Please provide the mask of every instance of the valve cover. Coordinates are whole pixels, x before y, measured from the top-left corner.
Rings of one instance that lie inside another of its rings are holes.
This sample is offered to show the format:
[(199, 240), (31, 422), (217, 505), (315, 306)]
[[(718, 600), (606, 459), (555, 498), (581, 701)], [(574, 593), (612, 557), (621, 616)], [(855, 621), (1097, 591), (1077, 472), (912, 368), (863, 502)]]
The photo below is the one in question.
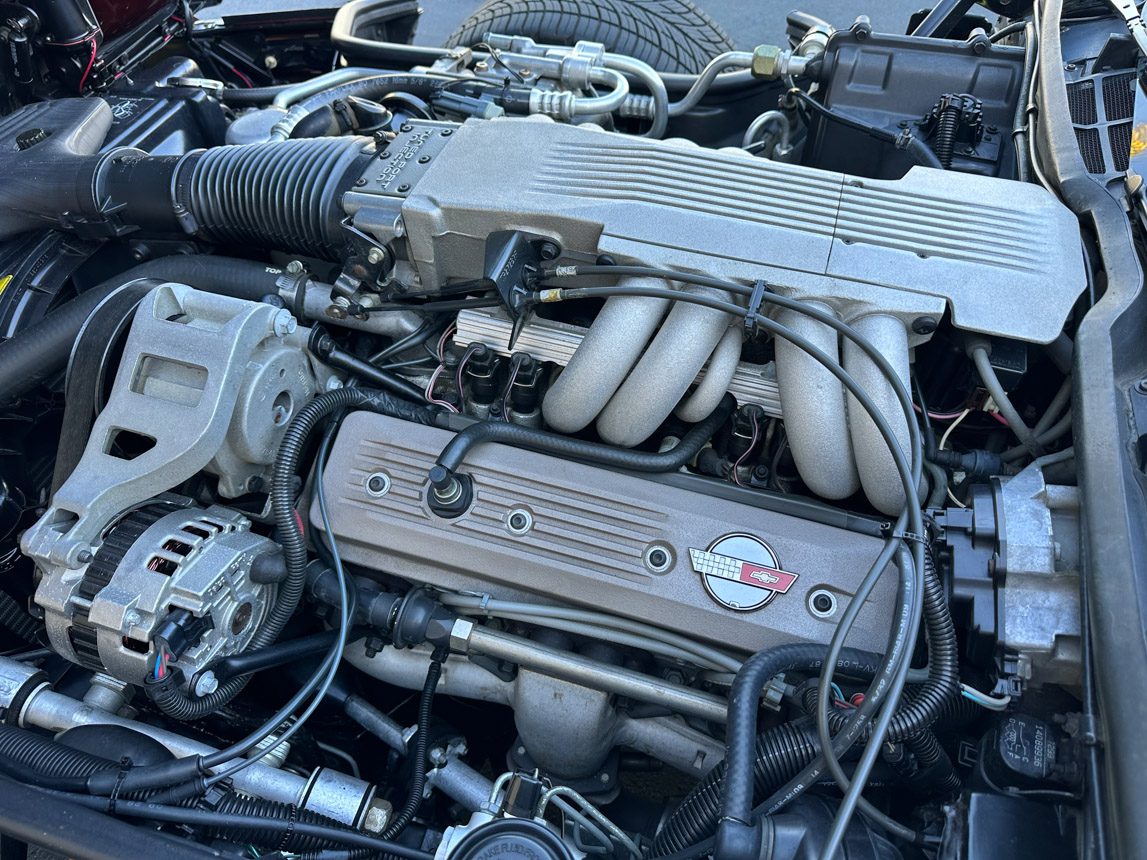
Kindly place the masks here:
[[(343, 556), (349, 561), (418, 582), (502, 598), (577, 605), (676, 630), (723, 647), (749, 652), (794, 641), (828, 642), (847, 603), (881, 549), (880, 523), (792, 499), (772, 499), (772, 505), (802, 512), (800, 516), (736, 502), (737, 488), (683, 475), (666, 476), (666, 482), (489, 443), (474, 449), (463, 468), (474, 481), (474, 503), (457, 519), (439, 518), (427, 507), (427, 473), (452, 433), (367, 412), (348, 415), (336, 440), (323, 478), (334, 532)], [(889, 569), (877, 585), (850, 636), (850, 645), (882, 653), (890, 630), (886, 608), (895, 602), (897, 574)], [(676, 484), (678, 478), (694, 487), (712, 487), (712, 494)], [(311, 509), (311, 524), (321, 529), (318, 509)]]

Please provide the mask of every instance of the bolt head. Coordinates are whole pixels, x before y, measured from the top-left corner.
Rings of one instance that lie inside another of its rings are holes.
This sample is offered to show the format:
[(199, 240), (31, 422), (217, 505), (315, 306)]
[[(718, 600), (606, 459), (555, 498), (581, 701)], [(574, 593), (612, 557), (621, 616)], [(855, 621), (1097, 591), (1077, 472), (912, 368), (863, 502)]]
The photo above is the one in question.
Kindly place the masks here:
[(384, 831), (391, 817), (391, 811), (390, 806), (383, 801), (375, 800), (368, 809), (363, 822), (363, 829), (372, 833), (379, 834)]
[(278, 337), (284, 337), (294, 332), (297, 328), (298, 323), (290, 311), (284, 308), (277, 311), (272, 319), (272, 331)]
[(368, 251), (367, 260), (373, 265), (377, 265), (385, 261), (386, 255), (382, 248), (373, 247)]
[(204, 697), (212, 694), (218, 690), (219, 686), (218, 680), (212, 671), (208, 670), (200, 675), (196, 680), (193, 692), (199, 697)]
[(305, 270), (302, 262), (298, 260), (291, 260), (286, 267), (286, 271), (290, 274), (300, 274)]
[(917, 334), (924, 335), (931, 334), (937, 330), (938, 322), (934, 317), (926, 316), (915, 318), (912, 323), (912, 331)]

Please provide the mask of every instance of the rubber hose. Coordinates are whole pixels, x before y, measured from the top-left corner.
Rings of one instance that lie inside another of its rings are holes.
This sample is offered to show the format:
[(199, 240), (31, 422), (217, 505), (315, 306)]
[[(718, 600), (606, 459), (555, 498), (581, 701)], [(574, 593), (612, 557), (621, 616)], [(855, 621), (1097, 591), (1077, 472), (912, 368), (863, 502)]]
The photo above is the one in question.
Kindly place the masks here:
[(278, 95), (285, 90), (293, 86), (293, 83), (261, 87), (245, 88), (233, 88), (225, 89), (220, 97), (224, 104), (241, 106), (264, 105), (268, 104)]
[(286, 140), (270, 145), (241, 145), (214, 147), (182, 158), (174, 176), (176, 202), (186, 208), (194, 220), (194, 234), (216, 242), (249, 247), (275, 247), (292, 253), (335, 259), (345, 243), (341, 195), (361, 173), (371, 156), (363, 148), (373, 145), (367, 137), (344, 137), (307, 140)]
[(413, 774), (409, 796), (402, 809), (390, 823), (381, 836), (386, 840), (391, 840), (401, 834), (413, 819), (423, 801), (423, 794), (425, 789), (429, 726), (434, 694), (441, 672), (441, 660), (433, 659), (429, 666), (420, 698), (418, 719), (413, 754)]
[[(420, 423), (430, 423), (435, 415), (431, 410), (401, 401), (383, 392), (346, 388), (321, 394), (301, 408), (288, 427), (280, 444), (274, 465), (270, 497), (280, 542), (283, 546), (287, 571), (268, 616), (253, 637), (246, 650), (251, 651), (272, 645), (297, 608), (305, 586), (307, 558), (307, 549), (294, 506), (294, 476), (309, 436), (320, 421), (335, 411), (345, 408), (363, 408)], [(209, 715), (227, 703), (244, 688), (250, 678), (246, 674), (221, 683), (215, 692), (203, 697), (194, 697), (181, 687), (179, 674), (174, 670), (161, 680), (149, 678), (143, 687), (152, 701), (163, 713), (177, 720), (197, 720)]]
[[(928, 642), (929, 672), (927, 680), (914, 692), (910, 701), (901, 704), (891, 722), (886, 737), (887, 742), (906, 741), (927, 729), (945, 712), (949, 701), (960, 697), (958, 663), (959, 655), (957, 637), (931, 550), (925, 552), (923, 601), (924, 623)], [(848, 720), (849, 712), (833, 708), (829, 713), (829, 725), (834, 733), (840, 730)], [(865, 729), (859, 740), (864, 741), (871, 735), (871, 722)]]
[(454, 473), (460, 468), (469, 452), (479, 444), (492, 442), (633, 471), (651, 473), (674, 471), (691, 461), (733, 413), (737, 402), (732, 395), (726, 394), (711, 414), (691, 428), (672, 449), (659, 453), (642, 452), (561, 436), (522, 426), (500, 422), (479, 422), (471, 425), (455, 435), (437, 458), (437, 464)]
[[(823, 645), (807, 643), (794, 643), (756, 653), (745, 662), (737, 674), (730, 692), (727, 728), (725, 771), (723, 800), (718, 799), (718, 809), (723, 808), (722, 816), (749, 823), (753, 801), (755, 736), (760, 695), (766, 684), (776, 675), (787, 671), (820, 672), (828, 649)], [(880, 656), (844, 647), (837, 662), (837, 669), (843, 673), (873, 677), (879, 669)]]
[(148, 261), (132, 268), (89, 289), (51, 313), (42, 320), (0, 343), (0, 403), (9, 401), (33, 389), (64, 369), (73, 346), (86, 320), (99, 303), (111, 292), (128, 283), (144, 278), (185, 283), (199, 290), (255, 301), (269, 294), (277, 294), (276, 282), (280, 273), (263, 264), (239, 259), (201, 255), (177, 255)]
[[(1073, 414), (1069, 409), (1058, 421), (1050, 426), (1036, 437), (1041, 446), (1051, 445), (1067, 435), (1073, 428)], [(1005, 450), (1000, 456), (1005, 463), (1010, 463), (1030, 455), (1029, 449), (1022, 444)], [(1044, 457), (1050, 455), (1044, 454), (1034, 460), (1042, 461)]]
[[(815, 758), (819, 750), (815, 728), (809, 718), (774, 726), (757, 736), (753, 774), (754, 792), (763, 796), (775, 791)], [(719, 817), (726, 763), (720, 762), (694, 787), (655, 836), (652, 853), (657, 856), (679, 852), (699, 842), (714, 832)]]
[(423, 75), (399, 74), (381, 74), (375, 77), (364, 78), (343, 84), (310, 96), (291, 107), (287, 113), (272, 129), (272, 136), (281, 139), (289, 138), (299, 122), (313, 112), (329, 105), (338, 100), (353, 97), (375, 100), (395, 90), (399, 90), (425, 99), (433, 95), (447, 80)]
[(931, 731), (923, 731), (905, 740), (906, 745), (916, 758), (921, 771), (915, 780), (918, 785), (942, 794), (953, 794), (961, 789), (962, 783), (953, 766), (952, 761), (935, 736)]
[(0, 625), (27, 642), (34, 644), (39, 644), (38, 635), (40, 629), (38, 624), (24, 609), (17, 600), (5, 591), (0, 591)]
[(71, 748), (54, 740), (15, 726), (0, 724), (0, 770), (19, 781), (42, 787), (62, 790), (81, 791), (86, 789), (88, 777), (99, 772), (116, 770), (119, 766), (115, 762)]
[(337, 136), (344, 133), (348, 130), (340, 121), (339, 116), (332, 105), (326, 105), (317, 109), (301, 119), (293, 128), (290, 135), (290, 139), (306, 139)]
[(1037, 53), (1036, 34), (1034, 26), (1030, 22), (1024, 26), (1024, 62), (1016, 108), (1013, 119), (1013, 138), (1016, 157), (1017, 179), (1022, 182), (1029, 182), (1031, 178), (1030, 156), (1026, 142), (1026, 137), (1030, 132), (1028, 95), (1030, 91)]

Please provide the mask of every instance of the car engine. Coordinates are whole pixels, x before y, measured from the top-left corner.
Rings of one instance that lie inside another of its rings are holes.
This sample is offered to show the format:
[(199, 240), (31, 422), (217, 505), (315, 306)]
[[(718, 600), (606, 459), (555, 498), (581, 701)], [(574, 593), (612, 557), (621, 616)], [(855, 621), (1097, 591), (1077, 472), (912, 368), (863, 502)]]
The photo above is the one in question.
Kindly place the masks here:
[[(1097, 294), (1095, 255), (1074, 211), (1039, 179), (1031, 103), (1039, 21), (966, 19), (945, 33), (880, 34), (862, 17), (848, 30), (793, 12), (787, 44), (721, 54), (693, 75), (665, 74), (602, 43), (544, 44), (522, 33), (487, 33), (482, 44), (431, 51), (392, 41), (411, 13), (397, 3), (351, 0), (319, 35), (300, 11), (248, 22), (181, 5), (154, 13), (127, 37), (43, 41), (15, 60), (0, 129), (0, 596), (0, 776), (126, 819), (174, 847), (205, 842), (225, 856), (484, 858), (507, 852), (547, 858), (977, 858), (1011, 838), (1002, 803), (1019, 831), (1083, 841), (1091, 706), (1081, 607), (1081, 506), (1072, 444), (1073, 332)], [(1102, 89), (1134, 86), (1131, 38), (1104, 24), (1079, 45), (1080, 74), (1102, 76)], [(13, 17), (3, 38), (15, 46), (30, 26)]]

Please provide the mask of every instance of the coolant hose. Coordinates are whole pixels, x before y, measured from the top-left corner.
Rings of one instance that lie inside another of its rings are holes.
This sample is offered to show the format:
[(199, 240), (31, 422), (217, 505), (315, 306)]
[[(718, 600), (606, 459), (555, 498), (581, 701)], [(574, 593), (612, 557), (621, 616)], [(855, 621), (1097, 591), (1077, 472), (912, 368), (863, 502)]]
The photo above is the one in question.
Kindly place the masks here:
[[(272, 645), (299, 605), (306, 583), (307, 548), (295, 506), (295, 474), (311, 434), (323, 419), (342, 409), (365, 409), (419, 423), (430, 424), (435, 413), (426, 407), (413, 405), (383, 392), (354, 388), (343, 388), (321, 394), (301, 408), (289, 425), (280, 443), (273, 468), (270, 498), (279, 540), (283, 547), (287, 572), (265, 621), (256, 632), (246, 650), (252, 651)], [(180, 720), (200, 719), (217, 710), (237, 695), (248, 682), (249, 676), (242, 675), (221, 683), (214, 693), (196, 698), (181, 687), (177, 671), (160, 680), (148, 679), (144, 688), (155, 705), (168, 716)]]
[[(806, 718), (768, 729), (757, 736), (753, 772), (754, 790), (761, 795), (770, 794), (794, 776), (815, 758), (819, 751), (815, 728), (810, 720)], [(681, 852), (714, 833), (719, 814), (725, 773), (725, 762), (720, 762), (690, 791), (654, 838), (652, 853), (657, 856)]]
[(691, 428), (674, 447), (664, 452), (653, 453), (613, 447), (608, 445), (571, 438), (505, 422), (478, 422), (457, 433), (438, 456), (436, 464), (453, 474), (460, 468), (469, 452), (479, 444), (494, 442), (520, 448), (632, 471), (651, 473), (674, 471), (690, 462), (733, 413), (736, 403), (732, 395), (726, 394), (711, 414)]
[[(773, 677), (783, 672), (796, 671), (820, 673), (828, 650), (823, 644), (793, 643), (756, 653), (746, 661), (738, 672), (730, 692), (727, 728), (725, 771), (720, 802), (712, 817), (715, 824), (718, 815), (747, 822), (753, 803), (754, 777), (754, 741), (757, 731), (757, 713), (761, 692)], [(837, 661), (837, 669), (843, 673), (873, 677), (879, 670), (881, 660), (880, 656), (843, 647)]]
[(147, 261), (93, 287), (51, 313), (42, 320), (0, 343), (0, 403), (8, 402), (33, 389), (64, 369), (71, 350), (90, 314), (111, 292), (128, 283), (142, 278), (185, 283), (197, 289), (256, 302), (267, 294), (277, 294), (278, 271), (263, 264), (239, 259), (200, 255), (176, 255)]
[[(959, 694), (957, 639), (940, 580), (931, 553), (926, 552), (924, 567), (923, 609), (929, 652), (929, 678), (896, 711), (886, 737), (890, 741), (910, 739), (929, 728), (939, 717), (952, 715), (952, 702)], [(729, 751), (754, 749), (752, 737), (756, 732), (756, 713), (760, 692), (772, 677), (786, 671), (819, 672), (827, 649), (823, 646), (810, 644), (792, 644), (756, 654), (747, 661), (738, 674), (731, 693), (728, 725)], [(694, 832), (702, 821), (710, 828), (696, 835), (698, 839), (710, 835), (720, 816), (723, 796), (726, 809), (749, 810), (752, 806), (757, 764), (754, 758), (730, 754), (713, 778), (719, 784), (710, 792), (691, 794), (686, 800), (699, 807), (685, 810), (684, 803), (672, 817), (670, 823), (680, 814)], [(879, 665), (880, 656), (843, 648), (837, 662), (839, 671), (861, 678), (873, 678)], [(831, 711), (830, 724), (835, 732), (843, 726), (852, 712)], [(860, 737), (868, 738), (872, 730), (869, 722)], [(798, 770), (809, 762), (800, 762)]]

